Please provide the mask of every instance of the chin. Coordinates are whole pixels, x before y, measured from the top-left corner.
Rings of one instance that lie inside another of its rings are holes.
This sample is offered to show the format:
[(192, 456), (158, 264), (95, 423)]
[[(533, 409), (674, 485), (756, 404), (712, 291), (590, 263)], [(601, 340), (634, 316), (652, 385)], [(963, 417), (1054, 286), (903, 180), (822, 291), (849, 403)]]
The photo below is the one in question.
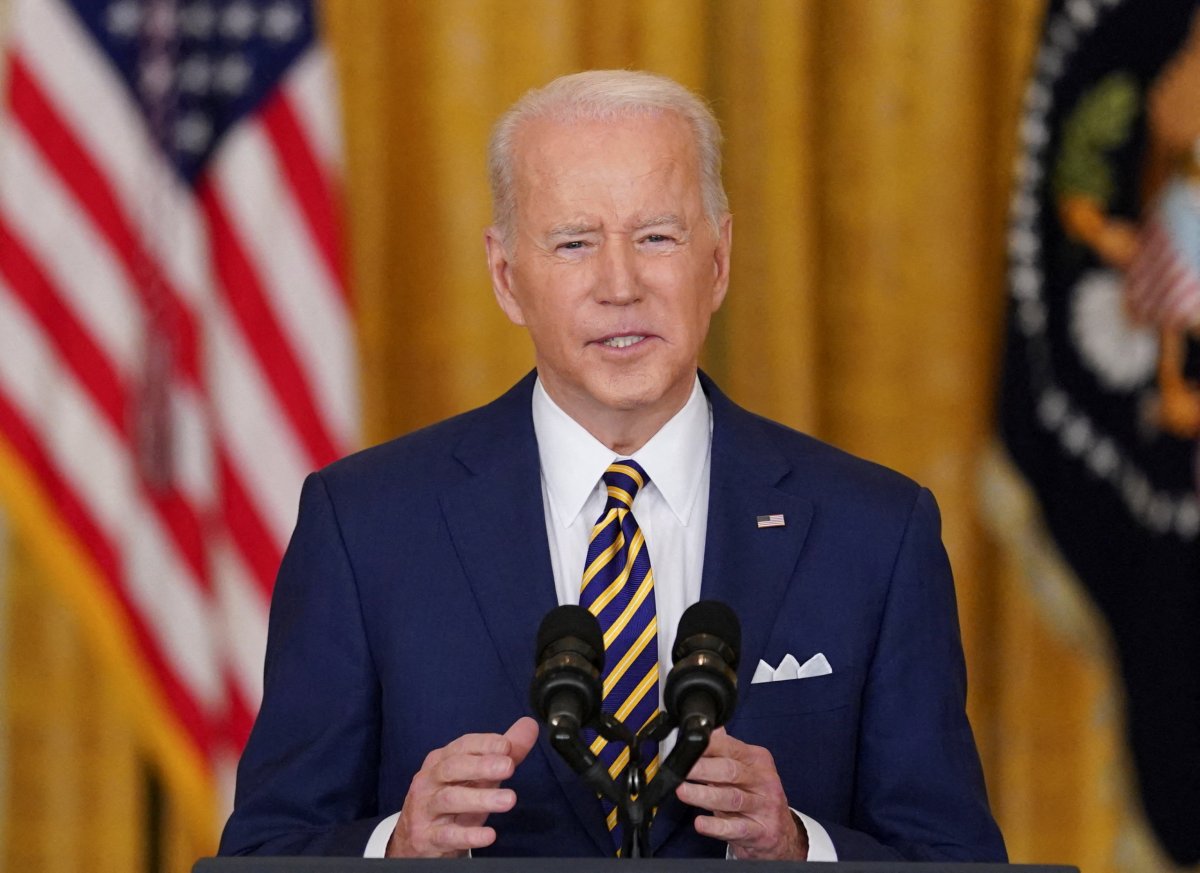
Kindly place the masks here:
[(597, 386), (593, 395), (606, 407), (615, 411), (628, 412), (656, 409), (664, 403), (672, 390), (674, 383), (661, 378), (633, 376), (625, 378), (618, 378)]

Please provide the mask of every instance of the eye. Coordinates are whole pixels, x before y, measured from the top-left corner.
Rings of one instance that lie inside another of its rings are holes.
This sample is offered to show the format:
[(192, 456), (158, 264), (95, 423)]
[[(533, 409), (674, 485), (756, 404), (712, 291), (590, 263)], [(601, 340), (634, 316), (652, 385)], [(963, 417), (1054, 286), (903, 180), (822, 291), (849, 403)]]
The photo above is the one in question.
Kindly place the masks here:
[(642, 243), (657, 246), (671, 244), (677, 241), (674, 237), (666, 234), (658, 233), (651, 233), (642, 238)]

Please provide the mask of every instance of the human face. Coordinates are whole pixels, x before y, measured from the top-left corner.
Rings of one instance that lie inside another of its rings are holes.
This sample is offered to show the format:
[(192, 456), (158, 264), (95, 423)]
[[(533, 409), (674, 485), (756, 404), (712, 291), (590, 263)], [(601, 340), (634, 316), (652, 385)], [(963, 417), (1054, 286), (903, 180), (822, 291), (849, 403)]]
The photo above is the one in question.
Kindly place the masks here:
[(514, 174), (516, 213), (514, 233), (507, 247), (498, 227), (486, 234), (489, 264), (497, 300), (512, 321), (529, 329), (541, 381), (556, 403), (600, 440), (615, 448), (615, 442), (642, 444), (685, 404), (693, 385), (701, 344), (727, 289), (731, 225), (727, 215), (715, 229), (703, 212), (697, 151), (686, 122), (671, 112), (598, 121), (531, 121), (517, 133)]

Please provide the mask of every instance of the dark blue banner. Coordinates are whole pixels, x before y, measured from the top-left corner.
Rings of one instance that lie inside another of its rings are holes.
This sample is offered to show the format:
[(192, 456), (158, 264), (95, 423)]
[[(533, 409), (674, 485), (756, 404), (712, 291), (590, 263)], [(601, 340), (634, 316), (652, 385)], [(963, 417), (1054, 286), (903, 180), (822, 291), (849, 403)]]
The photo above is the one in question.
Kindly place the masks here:
[(1050, 5), (1023, 112), (1020, 153), (1009, 240), (1009, 300), (1006, 349), (999, 415), (1004, 444), (1038, 498), (1045, 523), (1062, 553), (1108, 621), (1125, 683), (1128, 732), (1141, 795), (1149, 821), (1164, 849), (1181, 865), (1200, 862), (1200, 514), (1195, 473), (1200, 397), (1194, 383), (1200, 304), (1200, 242), (1200, 27), (1195, 27), (1197, 0), (1069, 0)]

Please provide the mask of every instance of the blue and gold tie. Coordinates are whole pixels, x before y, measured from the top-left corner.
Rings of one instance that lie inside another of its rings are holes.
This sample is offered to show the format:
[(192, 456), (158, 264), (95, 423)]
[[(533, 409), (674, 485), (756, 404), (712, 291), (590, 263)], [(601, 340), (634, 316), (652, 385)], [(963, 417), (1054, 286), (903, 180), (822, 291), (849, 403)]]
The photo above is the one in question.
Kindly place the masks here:
[[(606, 653), (603, 677), (603, 711), (611, 713), (635, 735), (657, 713), (659, 680), (656, 609), (652, 568), (644, 537), (632, 513), (632, 504), (639, 490), (650, 480), (643, 469), (633, 460), (620, 460), (609, 466), (603, 477), (609, 495), (604, 510), (593, 528), (581, 587), (580, 604), (596, 615), (603, 633)], [(629, 759), (628, 750), (588, 731), (592, 751), (603, 761), (613, 779), (621, 785)], [(648, 782), (659, 767), (655, 743), (642, 743), (641, 752)], [(622, 837), (615, 808), (606, 802), (607, 823), (619, 848)]]

